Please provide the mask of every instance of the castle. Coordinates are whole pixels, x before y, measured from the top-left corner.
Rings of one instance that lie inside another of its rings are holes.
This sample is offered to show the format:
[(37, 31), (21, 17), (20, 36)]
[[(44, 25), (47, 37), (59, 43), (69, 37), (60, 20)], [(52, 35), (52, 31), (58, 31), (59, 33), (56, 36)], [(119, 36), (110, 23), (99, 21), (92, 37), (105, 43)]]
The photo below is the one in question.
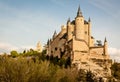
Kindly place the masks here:
[(72, 61), (72, 65), (77, 65), (78, 67), (78, 69), (83, 69), (90, 70), (96, 73), (96, 75), (105, 77), (111, 75), (110, 67), (111, 65), (111, 60), (108, 53), (108, 44), (106, 38), (105, 38), (103, 46), (99, 40), (97, 44), (95, 44), (95, 40), (93, 36), (91, 34), (91, 21), (89, 17), (88, 21), (84, 19), (84, 17), (81, 11), (79, 6), (77, 13), (77, 15), (74, 20), (71, 21), (70, 18), (68, 20), (66, 25), (61, 26), (61, 30), (57, 35), (56, 30), (54, 33), (52, 38), (48, 40), (46, 49), (47, 51), (47, 55), (50, 56), (61, 58), (63, 56), (70, 57), (71, 61)]

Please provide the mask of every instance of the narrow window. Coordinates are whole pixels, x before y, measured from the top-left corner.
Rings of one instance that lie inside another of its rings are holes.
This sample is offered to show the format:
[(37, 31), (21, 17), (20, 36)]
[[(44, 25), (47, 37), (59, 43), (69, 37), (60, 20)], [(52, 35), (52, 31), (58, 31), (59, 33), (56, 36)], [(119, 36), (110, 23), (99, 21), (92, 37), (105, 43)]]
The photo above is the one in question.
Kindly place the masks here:
[(57, 47), (55, 47), (55, 51), (57, 51)]

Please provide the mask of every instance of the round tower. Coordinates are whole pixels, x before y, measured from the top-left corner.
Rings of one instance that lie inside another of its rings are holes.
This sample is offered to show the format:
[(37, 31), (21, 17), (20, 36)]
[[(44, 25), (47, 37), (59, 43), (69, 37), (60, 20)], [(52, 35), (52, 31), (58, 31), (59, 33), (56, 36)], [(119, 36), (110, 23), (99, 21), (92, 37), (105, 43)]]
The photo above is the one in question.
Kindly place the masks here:
[(91, 45), (91, 21), (89, 17), (88, 24), (88, 44), (90, 48)]
[(72, 38), (72, 25), (71, 27), (70, 17), (67, 22), (67, 41), (71, 40)]
[(82, 13), (80, 9), (80, 6), (79, 6), (76, 18), (75, 19), (75, 33), (76, 39), (84, 39), (84, 16), (83, 18)]
[(108, 55), (108, 44), (106, 39), (105, 37), (104, 44), (104, 55)]

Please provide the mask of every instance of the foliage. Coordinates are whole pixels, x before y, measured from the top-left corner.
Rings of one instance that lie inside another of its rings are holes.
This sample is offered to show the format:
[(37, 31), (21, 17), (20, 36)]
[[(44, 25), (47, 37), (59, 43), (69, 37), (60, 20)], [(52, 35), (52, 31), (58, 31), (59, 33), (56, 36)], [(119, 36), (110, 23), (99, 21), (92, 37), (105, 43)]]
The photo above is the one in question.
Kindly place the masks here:
[(120, 80), (120, 63), (114, 63), (111, 68), (113, 77), (115, 77), (115, 78)]
[(18, 52), (14, 50), (10, 52), (12, 57), (14, 58), (18, 56), (20, 54), (16, 53)]
[(33, 59), (28, 59), (24, 57), (10, 58), (12, 57), (0, 57), (0, 82), (2, 81), (3, 82), (63, 82), (61, 81), (66, 82), (76, 82), (76, 76), (74, 75), (77, 75), (76, 70), (74, 70), (70, 68), (69, 69), (61, 68), (57, 65), (55, 65), (51, 63), (48, 61), (39, 61), (36, 57), (36, 61), (34, 63)]
[(18, 52), (14, 50), (10, 52), (11, 56), (14, 58), (20, 56), (28, 57), (29, 56), (38, 56), (42, 53), (40, 53), (32, 49), (28, 50), (27, 51), (25, 50), (24, 49), (23, 53), (18, 53)]
[(87, 71), (86, 78), (87, 82), (94, 82), (94, 76), (91, 71)]
[[(73, 68), (67, 67), (67, 69), (63, 67), (61, 67), (57, 64), (51, 63), (51, 62), (46, 60), (42, 60), (38, 57), (24, 57), (20, 56), (16, 58), (14, 58), (6, 56), (0, 56), (0, 82), (78, 82), (80, 81), (87, 82), (87, 73), (83, 70), (81, 70), (79, 71), (75, 69), (77, 68)], [(92, 74), (91, 72), (90, 74)]]
[(98, 46), (102, 46), (102, 41), (100, 40), (98, 40), (96, 41)]
[(60, 58), (51, 56), (50, 57), (45, 55), (46, 51), (45, 50), (41, 53), (38, 53), (38, 52), (31, 49), (27, 51), (25, 50), (24, 49), (23, 53), (19, 53), (16, 51), (11, 51), (11, 57), (7, 56), (8, 55), (0, 56), (0, 82), (2, 81), (3, 82), (94, 82), (93, 75), (91, 71), (84, 72), (86, 71), (81, 69), (79, 70), (75, 69), (77, 68), (72, 68), (71, 64), (71, 60), (70, 57), (64, 57)]

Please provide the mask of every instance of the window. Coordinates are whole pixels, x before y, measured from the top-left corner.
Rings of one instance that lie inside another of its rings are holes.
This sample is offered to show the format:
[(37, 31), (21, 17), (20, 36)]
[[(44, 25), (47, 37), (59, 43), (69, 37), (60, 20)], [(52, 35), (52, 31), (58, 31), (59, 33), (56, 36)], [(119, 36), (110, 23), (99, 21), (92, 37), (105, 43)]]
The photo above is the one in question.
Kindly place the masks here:
[(50, 52), (53, 53), (53, 51)]
[(55, 47), (55, 51), (57, 51), (57, 47)]

